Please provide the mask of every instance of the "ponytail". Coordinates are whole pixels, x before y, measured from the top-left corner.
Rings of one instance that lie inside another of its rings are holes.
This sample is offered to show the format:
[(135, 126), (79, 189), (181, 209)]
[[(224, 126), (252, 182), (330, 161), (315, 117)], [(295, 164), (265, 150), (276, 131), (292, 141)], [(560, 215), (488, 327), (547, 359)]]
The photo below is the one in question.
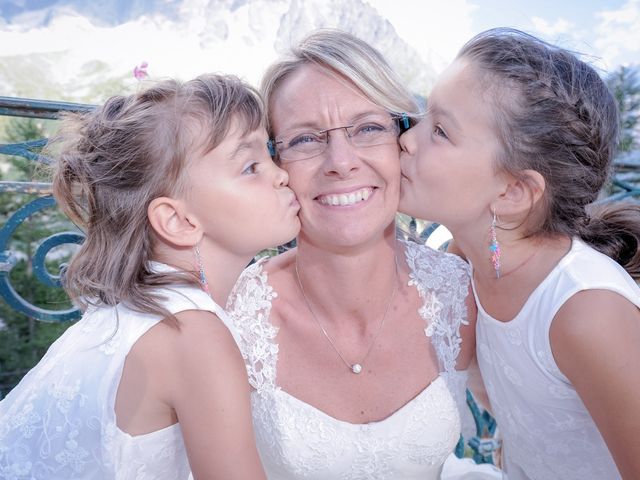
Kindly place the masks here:
[(597, 250), (612, 258), (624, 268), (636, 281), (640, 280), (640, 204), (628, 202), (612, 202), (589, 206), (586, 224), (580, 230), (579, 235), (587, 243)]

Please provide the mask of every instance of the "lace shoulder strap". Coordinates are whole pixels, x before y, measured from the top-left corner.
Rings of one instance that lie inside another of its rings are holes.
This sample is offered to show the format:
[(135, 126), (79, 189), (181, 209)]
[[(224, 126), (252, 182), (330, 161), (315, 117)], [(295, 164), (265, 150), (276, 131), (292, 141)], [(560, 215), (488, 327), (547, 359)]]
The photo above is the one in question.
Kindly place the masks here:
[(262, 268), (268, 258), (263, 258), (245, 269), (236, 283), (228, 299), (226, 309), (237, 334), (238, 345), (246, 364), (249, 381), (252, 387), (258, 391), (275, 388), (276, 370), (278, 347), (274, 340), (277, 334), (277, 328), (272, 325), (269, 320), (272, 301), (278, 295), (268, 283), (267, 275)]
[(469, 293), (470, 275), (470, 266), (457, 256), (436, 250), (429, 247), (411, 242), (406, 242), (406, 260), (410, 269), (410, 278), (409, 285), (415, 285), (423, 302), (418, 314), (426, 321), (425, 333), (431, 340), (440, 361), (442, 371), (448, 373), (454, 372), (461, 342), (460, 327), (468, 324), (467, 316), (466, 299)]

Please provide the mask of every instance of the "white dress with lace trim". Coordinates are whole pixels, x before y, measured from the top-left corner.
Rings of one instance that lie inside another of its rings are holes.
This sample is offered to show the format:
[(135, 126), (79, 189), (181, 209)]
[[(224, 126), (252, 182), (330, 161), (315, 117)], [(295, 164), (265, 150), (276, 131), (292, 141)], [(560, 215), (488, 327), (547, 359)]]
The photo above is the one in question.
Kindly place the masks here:
[[(162, 318), (158, 316), (141, 314), (121, 305), (114, 307), (91, 308), (53, 344), (43, 358), (0, 403), (0, 478), (7, 480), (38, 479), (54, 480), (93, 479), (142, 480), (171, 480), (188, 479), (190, 470), (182, 434), (178, 423), (146, 435), (132, 436), (117, 428), (114, 408), (116, 395), (126, 356), (136, 341)], [(207, 294), (194, 287), (163, 288), (159, 293), (165, 297), (164, 305), (170, 313), (196, 309), (211, 311), (229, 326), (225, 313)]]
[(253, 420), (259, 453), (269, 480), (310, 479), (314, 480), (417, 479), (439, 479), (445, 461), (450, 455), (460, 436), (460, 420), (456, 397), (463, 404), (466, 373), (455, 370), (455, 362), (460, 349), (460, 325), (466, 322), (466, 299), (469, 289), (469, 267), (457, 257), (411, 243), (405, 243), (406, 259), (411, 271), (410, 284), (416, 287), (424, 303), (417, 313), (425, 320), (425, 342), (429, 337), (442, 363), (442, 373), (417, 396), (384, 420), (365, 424), (354, 424), (336, 419), (282, 390), (275, 381), (278, 356), (277, 329), (269, 321), (272, 300), (278, 296), (269, 283), (261, 260), (244, 271), (229, 298), (227, 309), (239, 337), (239, 345), (246, 362), (250, 382), (253, 388), (252, 397)]

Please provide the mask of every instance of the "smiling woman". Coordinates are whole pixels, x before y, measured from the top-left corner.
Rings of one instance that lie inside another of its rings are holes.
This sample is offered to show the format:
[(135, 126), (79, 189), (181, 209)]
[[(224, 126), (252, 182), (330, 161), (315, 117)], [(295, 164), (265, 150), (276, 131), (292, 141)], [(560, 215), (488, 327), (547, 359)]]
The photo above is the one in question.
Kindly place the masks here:
[[(398, 119), (418, 116), (418, 106), (380, 54), (358, 38), (340, 31), (318, 31), (310, 35), (286, 58), (272, 65), (262, 83), (269, 114), (269, 132), (275, 145), (276, 161), (289, 173), (290, 185), (300, 201), (301, 230), (295, 249), (246, 269), (230, 296), (229, 312), (237, 328), (252, 387), (252, 409), (258, 449), (268, 477), (276, 480), (344, 478), (411, 479), (438, 479), (460, 436), (460, 420), (456, 397), (463, 407), (466, 373), (474, 348), (475, 307), (469, 295), (468, 269), (458, 257), (397, 240), (395, 223), (400, 181)], [(475, 478), (500, 478), (492, 466), (472, 467)]]

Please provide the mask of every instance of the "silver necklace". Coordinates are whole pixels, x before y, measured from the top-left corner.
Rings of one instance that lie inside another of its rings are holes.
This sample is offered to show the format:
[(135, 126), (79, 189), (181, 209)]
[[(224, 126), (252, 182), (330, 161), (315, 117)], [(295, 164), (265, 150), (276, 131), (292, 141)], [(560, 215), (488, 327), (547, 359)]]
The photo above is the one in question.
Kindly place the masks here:
[(371, 343), (365, 354), (359, 362), (351, 364), (346, 360), (333, 341), (315, 314), (307, 297), (299, 274), (298, 261), (298, 257), (296, 254), (295, 267), (296, 278), (304, 300), (314, 320), (321, 330), (327, 340), (342, 361), (349, 369), (352, 373), (357, 374), (361, 373), (362, 369), (362, 365), (370, 353), (376, 341), (382, 330), (388, 312), (395, 296), (397, 288), (397, 259), (396, 262), (393, 289), (377, 330)]

